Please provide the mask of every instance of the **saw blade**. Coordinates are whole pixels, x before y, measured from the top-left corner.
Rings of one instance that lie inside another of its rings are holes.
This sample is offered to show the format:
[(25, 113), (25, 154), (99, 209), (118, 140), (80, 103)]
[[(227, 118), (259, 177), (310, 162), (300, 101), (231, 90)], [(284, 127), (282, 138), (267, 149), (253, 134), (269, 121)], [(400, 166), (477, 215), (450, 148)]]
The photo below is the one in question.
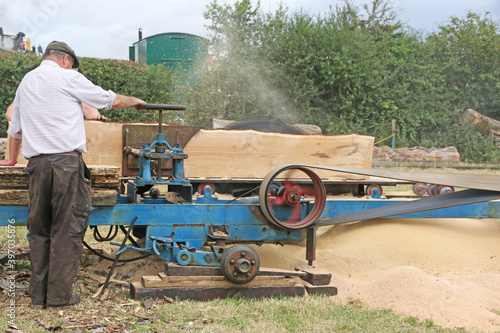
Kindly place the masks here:
[(500, 192), (494, 191), (489, 191), (473, 189), (465, 190), (432, 197), (428, 197), (416, 200), (390, 205), (383, 207), (368, 210), (321, 220), (315, 223), (310, 227), (318, 227), (345, 223), (363, 220), (393, 216), (437, 209), (457, 206), (488, 201), (500, 199)]

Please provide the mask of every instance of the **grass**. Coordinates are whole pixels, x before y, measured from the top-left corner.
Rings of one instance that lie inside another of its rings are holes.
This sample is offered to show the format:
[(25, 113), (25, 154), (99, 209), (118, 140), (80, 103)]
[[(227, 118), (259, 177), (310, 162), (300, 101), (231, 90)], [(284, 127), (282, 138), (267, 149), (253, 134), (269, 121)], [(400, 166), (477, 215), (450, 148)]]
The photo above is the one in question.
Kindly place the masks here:
[[(90, 329), (100, 327), (109, 332), (182, 332), (186, 331), (209, 332), (463, 332), (463, 330), (444, 329), (436, 326), (431, 320), (422, 321), (412, 317), (402, 318), (387, 310), (371, 311), (366, 309), (358, 301), (345, 305), (338, 305), (328, 297), (316, 296), (301, 298), (286, 298), (253, 300), (232, 298), (207, 302), (179, 301), (172, 303), (157, 302), (151, 309), (147, 310), (137, 301), (128, 299), (124, 291), (116, 294), (112, 300), (103, 302), (84, 297), (82, 303), (74, 308), (61, 311), (33, 310), (26, 305), (18, 305), (16, 312), (16, 326), (25, 332), (44, 332), (48, 331), (36, 320), (42, 320), (47, 327), (55, 328), (59, 325), (63, 332), (69, 332), (78, 327)], [(1, 324), (5, 328), (5, 318)]]
[[(82, 293), (77, 283), (74, 292), (79, 292), (82, 297), (82, 303), (72, 308), (61, 311), (37, 310), (31, 309), (29, 297), (18, 292), (15, 299), (16, 303), (14, 324), (24, 332), (45, 332), (52, 330), (71, 332), (78, 328), (82, 331), (92, 332), (92, 330), (108, 332), (183, 332), (187, 331), (206, 332), (395, 332), (465, 332), (460, 329), (446, 329), (438, 327), (430, 320), (421, 320), (414, 317), (403, 318), (388, 310), (370, 310), (357, 300), (343, 305), (336, 302), (335, 297), (317, 296), (299, 298), (293, 297), (254, 300), (233, 298), (205, 302), (185, 301), (168, 302), (155, 300), (150, 308), (146, 308), (141, 301), (130, 299), (128, 288), (112, 285), (110, 299), (103, 301), (91, 297), (97, 290), (98, 285), (86, 285), (87, 293)], [(26, 228), (19, 225), (16, 229), (16, 244), (22, 251), (27, 248)], [(18, 260), (16, 264), (20, 274), (29, 271), (29, 260)], [(5, 315), (0, 316), (0, 331), (5, 330), (9, 323), (8, 311), (2, 311)], [(0, 299), (0, 305), (6, 309), (11, 299), (5, 293)], [(7, 228), (0, 228), (0, 238), (7, 237)], [(0, 276), (5, 278), (7, 270), (4, 265), (0, 269)], [(3, 242), (0, 246), (0, 252), (7, 252)], [(87, 240), (91, 239), (91, 232), (88, 231)]]

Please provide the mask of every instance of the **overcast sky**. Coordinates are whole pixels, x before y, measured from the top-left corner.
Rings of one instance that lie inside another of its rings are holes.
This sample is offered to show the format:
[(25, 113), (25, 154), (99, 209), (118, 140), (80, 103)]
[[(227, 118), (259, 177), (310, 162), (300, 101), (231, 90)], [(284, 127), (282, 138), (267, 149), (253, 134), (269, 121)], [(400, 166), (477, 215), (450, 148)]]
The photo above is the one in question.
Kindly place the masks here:
[[(142, 28), (144, 37), (167, 32), (182, 32), (207, 37), (209, 33), (205, 27), (207, 23), (202, 14), (210, 0), (112, 0), (0, 0), (0, 27), (3, 27), (4, 34), (14, 35), (21, 30), (37, 47), (40, 43), (43, 48), (53, 40), (65, 41), (73, 48), (78, 56), (103, 58), (128, 59), (128, 47), (138, 40), (138, 27)], [(490, 12), (493, 19), (500, 23), (500, 0), (393, 0), (394, 7), (399, 9), (399, 19), (416, 29), (431, 32), (436, 30), (438, 24), (447, 22), (451, 16), (464, 17), (469, 10), (482, 15), (486, 12)], [(292, 9), (303, 9), (314, 14), (328, 11), (330, 6), (343, 5), (344, 1), (336, 0), (292, 0), (284, 2)], [(270, 0), (261, 0), (261, 9), (266, 12), (275, 10), (280, 1)], [(372, 2), (369, 0), (352, 0), (357, 5)], [(234, 3), (230, 0), (219, 0), (219, 3)]]

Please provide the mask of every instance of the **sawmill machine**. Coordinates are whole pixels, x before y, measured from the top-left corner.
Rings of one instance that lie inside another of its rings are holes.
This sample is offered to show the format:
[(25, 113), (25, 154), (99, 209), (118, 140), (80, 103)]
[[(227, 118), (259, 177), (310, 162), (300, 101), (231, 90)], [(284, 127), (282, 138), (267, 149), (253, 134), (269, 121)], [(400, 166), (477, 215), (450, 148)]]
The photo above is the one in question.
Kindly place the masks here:
[[(306, 259), (311, 266), (315, 258), (316, 231), (318, 227), (378, 218), (496, 218), (500, 217), (500, 176), (422, 173), (308, 165), (284, 165), (270, 171), (256, 190), (258, 196), (240, 197), (224, 200), (215, 195), (210, 187), (205, 187), (202, 192), (194, 198), (191, 184), (184, 174), (184, 161), (188, 158), (179, 144), (172, 145), (164, 140), (162, 132), (162, 110), (184, 110), (183, 106), (156, 104), (148, 104), (137, 107), (143, 109), (158, 110), (160, 115), (156, 140), (151, 143), (143, 143), (140, 151), (134, 152), (140, 157), (140, 174), (127, 180), (126, 193), (118, 194), (117, 204), (113, 206), (97, 207), (90, 213), (90, 226), (130, 226), (141, 231), (144, 238), (143, 245), (133, 244), (122, 247), (118, 254), (132, 248), (145, 254), (155, 254), (166, 261), (181, 265), (214, 266), (220, 267), (223, 274), (230, 281), (241, 284), (249, 282), (259, 273), (260, 262), (257, 250), (247, 244), (260, 245), (264, 243), (287, 244), (296, 244), (306, 239)], [(412, 200), (402, 200), (371, 197), (328, 198), (321, 178), (315, 173), (318, 169), (336, 172), (349, 173), (431, 184), (440, 184), (464, 189), (442, 195)], [(25, 224), (27, 219), (27, 206), (0, 205), (0, 225), (7, 225), (11, 220), (20, 225)], [(167, 160), (172, 163), (172, 175), (161, 175), (161, 163)], [(161, 193), (159, 187), (168, 189)]]

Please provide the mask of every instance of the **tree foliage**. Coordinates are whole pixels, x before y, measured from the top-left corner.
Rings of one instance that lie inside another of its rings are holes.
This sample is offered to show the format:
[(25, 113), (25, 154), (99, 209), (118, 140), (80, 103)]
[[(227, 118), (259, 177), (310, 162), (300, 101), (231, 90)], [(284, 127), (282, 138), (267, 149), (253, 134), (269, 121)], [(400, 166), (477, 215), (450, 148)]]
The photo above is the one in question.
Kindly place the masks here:
[(215, 0), (206, 8), (205, 17), (209, 23), (213, 60), (211, 70), (205, 73), (198, 86), (191, 88), (184, 100), (191, 111), (187, 122), (208, 125), (212, 118), (239, 119), (255, 116), (274, 116), (288, 121), (312, 123), (321, 126), (326, 133), (333, 134), (353, 132), (383, 138), (391, 134), (391, 123), (394, 118), (397, 122), (397, 141), (400, 146), (438, 146), (455, 145), (460, 150), (463, 160), (499, 162), (500, 155), (492, 140), (461, 123), (461, 114), (468, 107), (492, 116), (499, 112), (499, 42), (498, 23), (470, 12), (465, 19), (451, 18), (451, 22), (439, 27), (440, 32), (424, 36), (399, 21), (390, 1), (379, 0), (357, 7), (347, 1), (341, 6), (331, 7), (326, 13), (314, 14), (301, 10), (291, 12), (284, 2), (273, 12), (267, 13), (260, 11), (260, 1), (241, 0), (230, 4), (221, 4)]
[[(500, 119), (500, 44), (499, 23), (492, 20), (487, 13), (483, 16), (470, 12), (463, 18), (452, 17), (438, 27), (438, 31), (425, 36), (400, 22), (390, 0), (374, 0), (358, 7), (347, 1), (318, 14), (300, 10), (290, 10), (283, 1), (274, 12), (262, 12), (259, 1), (243, 0), (223, 3), (213, 0), (203, 13), (210, 31), (210, 48), (213, 60), (208, 71), (203, 71), (195, 86), (180, 86), (174, 75), (162, 66), (140, 66), (127, 62), (82, 58), (82, 71), (93, 83), (122, 94), (134, 95), (151, 103), (177, 102), (185, 104), (189, 110), (182, 120), (188, 123), (210, 127), (213, 118), (237, 120), (254, 116), (273, 116), (289, 122), (317, 124), (328, 134), (355, 133), (374, 136), (378, 140), (392, 134), (391, 122), (396, 119), (397, 127), (396, 142), (398, 146), (456, 146), (465, 162), (500, 163), (500, 151), (489, 135), (476, 132), (461, 120), (462, 111), (470, 108), (494, 118)], [(0, 107), (5, 109), (13, 99), (15, 90), (24, 74), (38, 65), (39, 57), (10, 53), (0, 59)], [(154, 114), (138, 113), (134, 110), (104, 112), (110, 119), (122, 121), (153, 120)], [(5, 133), (6, 124), (3, 117), (0, 121), (0, 134)]]

